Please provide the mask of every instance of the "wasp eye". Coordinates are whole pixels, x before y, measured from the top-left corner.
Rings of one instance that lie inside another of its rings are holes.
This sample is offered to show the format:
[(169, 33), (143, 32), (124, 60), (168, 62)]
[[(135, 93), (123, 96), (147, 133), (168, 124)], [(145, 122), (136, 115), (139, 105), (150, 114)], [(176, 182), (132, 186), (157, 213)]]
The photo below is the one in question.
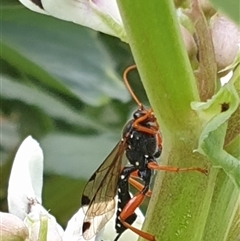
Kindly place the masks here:
[(139, 118), (143, 115), (141, 110), (137, 110), (137, 111), (133, 113), (133, 115), (134, 119), (138, 119)]
[(138, 119), (139, 117), (139, 113), (134, 113), (133, 115), (134, 119)]

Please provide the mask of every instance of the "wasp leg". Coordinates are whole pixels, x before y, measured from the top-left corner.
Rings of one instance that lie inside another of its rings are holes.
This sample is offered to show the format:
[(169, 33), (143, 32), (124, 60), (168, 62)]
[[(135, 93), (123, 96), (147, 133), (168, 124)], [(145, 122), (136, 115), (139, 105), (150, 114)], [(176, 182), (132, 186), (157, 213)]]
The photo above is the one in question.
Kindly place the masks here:
[(197, 171), (206, 175), (208, 175), (208, 169), (204, 168), (193, 167), (185, 168), (181, 168), (169, 166), (161, 166), (154, 162), (149, 162), (147, 165), (148, 168), (154, 170), (161, 170), (171, 172), (184, 172), (193, 171)]
[(155, 237), (152, 235), (148, 233), (142, 231), (136, 228), (135, 228), (125, 221), (129, 216), (131, 216), (140, 205), (143, 202), (145, 195), (144, 193), (140, 193), (136, 195), (127, 203), (122, 211), (119, 216), (119, 219), (125, 227), (131, 230), (137, 234), (141, 237), (149, 241), (155, 241)]
[(156, 155), (157, 154), (153, 155), (157, 158), (159, 157), (162, 151), (162, 139), (159, 132), (158, 132), (156, 136), (157, 140), (158, 154)]
[[(127, 203), (126, 201), (122, 209), (118, 214), (118, 219), (122, 224), (124, 227), (131, 230), (143, 238), (149, 241), (155, 241), (155, 237), (152, 235), (148, 233), (142, 231), (136, 228), (131, 226), (131, 225), (128, 221), (130, 217), (134, 214), (135, 214), (135, 210), (140, 206), (149, 190), (149, 186), (152, 174), (151, 170), (147, 168), (147, 169), (141, 171), (137, 170), (137, 174), (135, 170), (131, 172), (130, 175), (136, 175), (144, 181), (144, 185), (142, 185), (142, 188), (140, 192), (131, 198), (130, 198)], [(128, 179), (130, 178), (129, 176)]]
[(156, 241), (155, 237), (152, 235), (148, 233), (142, 231), (138, 229), (133, 227), (134, 226), (129, 225), (128, 223), (121, 220), (121, 221), (125, 227), (129, 229), (141, 237), (149, 241)]
[[(139, 182), (131, 177), (130, 176), (128, 182), (135, 188), (139, 191), (141, 191), (144, 187), (144, 185)], [(151, 197), (152, 192), (150, 191), (152, 190), (148, 190), (146, 194), (145, 195), (145, 196), (150, 197)]]
[(138, 124), (139, 122), (144, 120), (144, 116), (139, 118), (139, 119), (143, 118), (143, 120), (138, 121), (138, 120), (134, 122), (133, 123), (133, 128), (134, 128), (138, 131), (151, 135), (156, 135), (158, 132), (158, 130), (155, 130), (155, 129), (143, 126), (142, 126)]
[[(132, 166), (128, 166), (130, 167), (124, 167), (119, 178), (118, 185), (118, 189), (117, 187), (118, 193), (118, 200), (116, 216), (117, 216), (115, 226), (116, 232), (117, 230), (118, 235), (115, 240), (116, 241), (127, 228), (122, 224), (119, 218), (119, 216), (127, 203), (131, 200), (131, 196), (129, 192), (129, 186), (128, 181), (130, 174), (136, 170), (136, 167)], [(135, 213), (133, 213), (124, 221), (126, 222), (130, 225), (136, 220), (137, 216)]]

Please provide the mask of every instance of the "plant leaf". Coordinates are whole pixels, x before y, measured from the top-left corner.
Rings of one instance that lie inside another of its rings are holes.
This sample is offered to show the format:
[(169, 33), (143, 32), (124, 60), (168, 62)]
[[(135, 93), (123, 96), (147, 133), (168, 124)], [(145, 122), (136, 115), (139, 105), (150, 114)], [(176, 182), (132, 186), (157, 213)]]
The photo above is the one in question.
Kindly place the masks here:
[[(19, 55), (38, 66), (44, 71), (45, 75), (41, 74), (40, 82), (46, 84), (47, 82), (45, 79), (46, 73), (57, 80), (81, 100), (94, 106), (106, 104), (112, 98), (118, 99), (122, 101), (127, 101), (129, 96), (119, 76), (114, 69), (116, 62), (111, 59), (103, 44), (100, 43), (97, 38), (97, 33), (77, 25), (31, 12), (26, 9), (2, 9), (2, 19), (1, 23), (2, 31), (1, 42), (19, 53)], [(26, 63), (14, 59), (12, 55), (4, 54), (5, 48), (2, 49), (4, 58), (10, 63), (15, 60), (14, 65), (20, 67), (25, 63), (25, 71), (27, 71)]]
[[(60, 132), (55, 132), (50, 134), (43, 138), (40, 142), (45, 154), (45, 171), (48, 173), (67, 176), (73, 178), (88, 179), (101, 163), (112, 149), (119, 139), (115, 136), (106, 134), (87, 136), (73, 135), (68, 133)], [(101, 145), (98, 143), (101, 142)]]
[[(10, 100), (16, 100), (16, 99), (29, 105), (34, 105), (41, 109), (46, 113), (52, 118), (61, 119), (75, 125), (81, 123), (82, 126), (90, 128), (97, 128), (101, 129), (103, 128), (100, 124), (98, 127), (97, 121), (93, 121), (88, 117), (81, 115), (69, 107), (66, 103), (58, 101), (52, 96), (49, 94), (36, 88), (30, 87), (24, 84), (16, 82), (13, 79), (6, 76), (1, 76), (1, 80), (3, 87), (4, 85), (4, 90), (1, 97)], [(22, 93), (30, 93), (32, 94), (25, 95)]]
[(223, 86), (217, 94), (213, 96), (213, 98), (204, 103), (193, 103), (192, 108), (197, 111), (200, 117), (208, 121), (199, 139), (198, 149), (196, 151), (208, 157), (210, 160), (213, 166), (222, 168), (232, 180), (236, 186), (240, 189), (240, 161), (236, 158), (227, 152), (223, 149), (227, 127), (228, 127), (228, 121), (232, 114), (235, 112), (239, 105), (239, 97), (234, 85), (239, 78), (232, 78), (230, 82)]

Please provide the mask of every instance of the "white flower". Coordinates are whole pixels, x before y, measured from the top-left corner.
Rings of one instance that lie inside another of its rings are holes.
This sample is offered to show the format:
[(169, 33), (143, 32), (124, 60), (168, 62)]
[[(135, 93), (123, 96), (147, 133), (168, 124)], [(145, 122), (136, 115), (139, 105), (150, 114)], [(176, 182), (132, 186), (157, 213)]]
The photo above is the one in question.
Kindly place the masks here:
[(42, 217), (47, 217), (47, 230), (48, 240), (52, 240), (53, 235), (55, 240), (62, 240), (61, 237), (63, 233), (63, 229), (57, 223), (54, 217), (48, 213), (48, 211), (41, 205), (42, 201), (41, 197), (42, 193), (43, 177), (43, 154), (41, 149), (38, 143), (29, 135), (22, 143), (16, 154), (13, 164), (10, 176), (8, 190), (8, 204), (9, 212), (14, 215), (18, 217), (25, 222), (30, 232), (30, 237), (32, 238), (39, 235), (40, 225), (42, 221)]
[(43, 180), (42, 174), (43, 172), (43, 154), (41, 149), (36, 141), (29, 135), (22, 143), (16, 154), (13, 164), (9, 181), (8, 192), (8, 202), (9, 212), (17, 216), (23, 220), (28, 212), (29, 214), (29, 204), (32, 200), (36, 200), (37, 203), (41, 204), (42, 200), (41, 200)]
[[(8, 195), (8, 200), (9, 212), (12, 214), (0, 213), (0, 240), (13, 240), (12, 237), (17, 237), (21, 240), (26, 241), (30, 239), (34, 241), (37, 240), (40, 234), (47, 233), (47, 241), (85, 241), (82, 235), (82, 229), (84, 218), (84, 214), (82, 208), (71, 218), (64, 233), (62, 227), (57, 222), (55, 218), (42, 206), (42, 197), (41, 199), (43, 182), (43, 153), (37, 141), (35, 141), (30, 135), (22, 143), (18, 150), (14, 160), (9, 180)], [(115, 225), (116, 215), (114, 215), (100, 232), (89, 241), (103, 241), (112, 240), (116, 236)], [(138, 239), (138, 235), (129, 230), (126, 230), (118, 241), (131, 240), (133, 241)], [(140, 230), (144, 219), (144, 218), (140, 210), (138, 208), (135, 213), (138, 215), (136, 220), (132, 225)]]
[[(69, 240), (74, 241), (86, 241), (82, 236), (82, 227), (84, 219), (84, 214), (82, 208), (79, 209), (79, 210), (69, 221), (62, 240), (67, 241)], [(112, 240), (116, 237), (115, 224), (116, 219), (116, 215), (114, 215), (107, 223), (103, 229), (94, 237), (90, 240), (88, 241), (105, 241)], [(139, 236), (130, 230), (126, 230), (121, 236), (118, 241), (123, 241), (128, 240), (135, 241), (137, 240)], [(144, 217), (142, 213), (139, 208), (136, 210), (137, 218), (135, 221), (132, 225), (134, 227), (140, 230), (144, 221)], [(116, 200), (117, 202), (117, 198), (116, 196)]]
[(124, 41), (126, 41), (126, 35), (116, 1), (117, 0), (100, 0), (96, 1), (90, 0), (56, 0), (58, 1), (50, 0), (41, 0), (37, 1), (29, 0), (19, 0), (23, 5), (32, 10), (40, 13), (50, 15), (60, 19), (73, 22), (93, 29), (104, 33), (118, 37)]
[[(105, 241), (109, 240), (113, 240), (113, 236), (114, 238), (116, 237), (115, 224), (116, 219), (116, 215), (114, 215), (107, 224), (104, 229), (101, 235), (101, 239), (97, 240), (98, 241), (104, 240)], [(132, 241), (137, 241), (139, 237), (138, 235), (131, 231), (132, 230), (127, 229), (127, 230), (123, 232), (123, 233), (118, 240), (121, 241), (131, 240)], [(137, 214), (137, 218), (136, 219), (132, 225), (134, 227), (141, 230), (143, 222), (144, 222), (144, 217), (142, 213), (139, 208), (134, 212)]]
[(7, 213), (0, 212), (0, 240), (3, 241), (8, 240), (8, 241), (12, 240), (25, 241), (27, 240), (29, 236), (29, 232), (26, 226), (21, 219), (20, 219), (14, 215)]

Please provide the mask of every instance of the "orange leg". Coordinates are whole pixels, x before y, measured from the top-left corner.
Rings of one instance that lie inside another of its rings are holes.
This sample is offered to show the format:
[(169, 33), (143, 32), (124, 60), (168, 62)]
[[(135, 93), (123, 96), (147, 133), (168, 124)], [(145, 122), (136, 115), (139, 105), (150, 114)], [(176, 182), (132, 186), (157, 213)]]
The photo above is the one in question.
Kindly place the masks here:
[(139, 193), (130, 200), (129, 201), (125, 206), (122, 211), (119, 217), (120, 220), (125, 227), (131, 230), (137, 234), (141, 237), (149, 241), (156, 241), (154, 236), (131, 226), (131, 225), (124, 221), (128, 218), (128, 217), (132, 215), (139, 206), (140, 206), (144, 199), (145, 195), (141, 193)]
[[(139, 191), (142, 191), (144, 187), (144, 185), (143, 185), (136, 180), (130, 177), (128, 180), (129, 183), (135, 188)], [(148, 191), (145, 195), (145, 196), (150, 197), (151, 197), (151, 193), (152, 193), (149, 189)]]
[(155, 237), (152, 235), (148, 233), (142, 231), (136, 228), (135, 228), (126, 222), (124, 221), (120, 218), (120, 220), (126, 228), (130, 229), (132, 231), (141, 237), (149, 241), (156, 241)]
[(158, 131), (153, 128), (146, 127), (139, 125), (138, 126), (138, 122), (142, 121), (145, 119), (138, 121), (138, 120), (142, 118), (141, 116), (136, 122), (133, 123), (133, 128), (134, 128), (139, 131), (145, 133), (152, 135), (158, 134), (157, 133)]
[(159, 131), (156, 136), (157, 138), (157, 145), (160, 150), (162, 147), (162, 139), (159, 133)]
[(205, 168), (206, 169), (195, 167), (186, 168), (182, 168), (167, 166), (159, 166), (157, 163), (153, 162), (149, 162), (147, 165), (148, 168), (150, 169), (157, 170), (161, 170), (171, 172), (182, 172), (193, 171), (197, 171), (206, 175), (208, 174), (208, 170)]
[(131, 172), (130, 176), (135, 178), (139, 178), (138, 174), (138, 170), (134, 170), (136, 171)]

